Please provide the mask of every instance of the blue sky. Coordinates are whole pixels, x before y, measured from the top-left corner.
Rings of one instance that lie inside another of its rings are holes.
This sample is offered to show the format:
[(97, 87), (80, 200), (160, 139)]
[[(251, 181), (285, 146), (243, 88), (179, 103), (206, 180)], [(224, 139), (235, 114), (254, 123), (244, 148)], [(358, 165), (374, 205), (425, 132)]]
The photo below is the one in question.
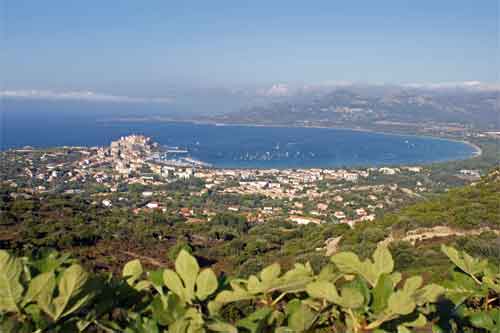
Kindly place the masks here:
[(350, 81), (374, 83), (481, 81), (491, 82), (498, 81), (498, 0), (464, 1), (460, 0), (334, 1), (169, 1), (105, 0), (63, 1), (3, 0), (1, 21), (3, 26), (1, 75), (4, 87), (11, 89), (82, 89), (137, 96), (167, 96), (180, 89), (238, 88), (243, 89), (269, 86), (276, 83), (311, 84), (329, 81)]

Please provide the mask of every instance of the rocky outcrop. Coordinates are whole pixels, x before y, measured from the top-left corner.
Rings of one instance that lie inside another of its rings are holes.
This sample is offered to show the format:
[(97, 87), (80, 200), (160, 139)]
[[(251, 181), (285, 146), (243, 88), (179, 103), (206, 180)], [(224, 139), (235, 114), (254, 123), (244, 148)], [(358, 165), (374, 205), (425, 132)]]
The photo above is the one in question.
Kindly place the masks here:
[(392, 234), (379, 243), (387, 245), (394, 241), (405, 241), (409, 242), (414, 245), (418, 241), (454, 236), (478, 235), (484, 232), (493, 232), (500, 236), (500, 231), (492, 229), (488, 227), (481, 228), (473, 230), (461, 230), (453, 229), (449, 227), (445, 226), (438, 226), (431, 228), (419, 228), (409, 231), (402, 237), (396, 237)]

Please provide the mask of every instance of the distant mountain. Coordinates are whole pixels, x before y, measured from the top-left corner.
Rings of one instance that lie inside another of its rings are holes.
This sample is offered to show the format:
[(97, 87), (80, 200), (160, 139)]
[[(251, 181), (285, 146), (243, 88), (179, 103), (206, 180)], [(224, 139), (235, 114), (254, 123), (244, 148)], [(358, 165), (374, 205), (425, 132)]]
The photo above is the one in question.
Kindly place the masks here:
[(267, 104), (245, 108), (236, 112), (210, 117), (211, 121), (227, 123), (242, 123), (305, 126), (319, 126), (372, 127), (384, 127), (394, 126), (405, 127), (438, 126), (459, 129), (471, 128), (476, 129), (500, 129), (500, 113), (499, 90), (491, 89), (466, 89), (458, 87), (438, 89), (434, 87), (376, 87), (372, 89), (365, 87), (348, 86), (325, 91), (302, 92), (278, 99)]

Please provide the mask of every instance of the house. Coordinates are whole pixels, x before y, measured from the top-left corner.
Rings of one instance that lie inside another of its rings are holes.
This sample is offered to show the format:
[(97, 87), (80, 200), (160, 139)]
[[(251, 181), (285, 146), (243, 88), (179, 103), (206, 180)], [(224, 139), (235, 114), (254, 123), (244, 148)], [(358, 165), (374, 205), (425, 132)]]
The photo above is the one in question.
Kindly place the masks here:
[(363, 221), (374, 221), (375, 219), (375, 215), (373, 214), (369, 214), (371, 215), (366, 215), (361, 217), (360, 220)]
[(181, 179), (187, 179), (191, 178), (194, 174), (194, 170), (188, 168), (183, 171), (179, 171), (175, 173), (175, 177), (176, 176)]
[(339, 195), (336, 196), (332, 199), (336, 202), (343, 202), (343, 198)]
[(345, 172), (342, 178), (347, 181), (356, 182), (358, 179), (358, 175), (357, 173), (353, 173)]
[(184, 207), (180, 209), (180, 215), (182, 215), (184, 217), (190, 217), (194, 215), (194, 213), (193, 209), (187, 208), (188, 207)]
[(366, 216), (367, 214), (366, 210), (363, 208), (358, 208), (360, 209), (356, 209), (356, 214), (359, 216)]
[(306, 225), (310, 223), (319, 224), (320, 224), (323, 222), (319, 219), (301, 216), (295, 216), (293, 215), (288, 218), (292, 221), (300, 225)]
[(422, 171), (422, 167), (408, 167), (407, 170), (411, 172), (418, 173)]
[(156, 202), (150, 202), (146, 204), (146, 207), (150, 209), (155, 209), (159, 208), (159, 204)]
[(186, 223), (195, 224), (203, 223), (207, 222), (207, 220), (198, 218), (193, 218), (191, 217), (187, 219)]
[(462, 169), (461, 171), (460, 169), (460, 174), (467, 176), (475, 177), (480, 178), (480, 174), (478, 170), (472, 170)]
[(103, 200), (102, 201), (102, 205), (105, 207), (110, 207), (112, 206), (112, 202), (110, 200), (106, 199), (105, 199)]
[(316, 206), (319, 211), (326, 211), (328, 209), (328, 205), (324, 203), (318, 203), (317, 206)]
[(303, 203), (299, 202), (295, 202), (294, 204), (294, 208), (295, 207), (299, 209), (303, 209), (304, 206)]
[(354, 227), (357, 222), (356, 220), (344, 220), (342, 223), (349, 225), (350, 228), (354, 228)]
[(397, 170), (392, 168), (384, 167), (380, 168), (379, 167), (379, 172), (385, 175), (395, 175)]
[(345, 219), (346, 217), (345, 213), (341, 211), (336, 211), (334, 214), (335, 218), (339, 219), (340, 220)]

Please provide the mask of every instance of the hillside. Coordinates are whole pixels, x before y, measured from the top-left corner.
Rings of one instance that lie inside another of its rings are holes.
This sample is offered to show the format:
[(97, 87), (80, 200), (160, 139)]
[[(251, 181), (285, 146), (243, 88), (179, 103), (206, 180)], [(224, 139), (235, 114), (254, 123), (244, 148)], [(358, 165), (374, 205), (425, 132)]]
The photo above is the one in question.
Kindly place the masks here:
[(407, 88), (387, 89), (380, 88), (376, 91), (359, 89), (355, 87), (344, 87), (321, 93), (304, 93), (300, 95), (283, 97), (267, 104), (246, 108), (240, 111), (209, 118), (213, 121), (227, 123), (239, 123), (298, 126), (356, 127), (385, 130), (396, 130), (418, 132), (438, 128), (456, 131), (473, 128), (487, 130), (499, 129), (498, 91), (489, 91), (451, 90), (443, 91), (423, 90)]
[[(42, 255), (44, 247), (72, 252), (93, 270), (115, 271), (127, 261), (133, 258), (150, 258), (144, 262), (151, 267), (168, 266), (180, 249), (187, 248), (207, 265), (212, 265), (216, 271), (246, 276), (277, 260), (285, 267), (291, 267), (295, 261), (310, 261), (314, 267), (319, 267), (327, 261), (324, 250), (327, 241), (342, 236), (339, 250), (351, 250), (365, 258), (376, 248), (377, 244), (391, 236), (395, 241), (390, 245), (395, 254), (396, 266), (402, 270), (426, 270), (429, 277), (437, 278), (443, 272), (440, 264), (444, 258), (439, 250), (440, 243), (451, 243), (476, 255), (490, 258), (495, 262), (499, 261), (500, 236), (485, 229), (500, 230), (500, 183), (497, 170), (474, 185), (457, 188), (389, 213), (374, 222), (359, 224), (353, 229), (344, 224), (328, 223), (302, 226), (279, 219), (272, 219), (262, 224), (249, 223), (246, 218), (235, 213), (218, 214), (208, 223), (188, 223), (176, 216), (153, 214), (134, 215), (122, 208), (104, 209), (91, 204), (91, 198), (69, 197), (54, 195), (39, 199), (24, 200), (7, 198), (8, 193), (4, 193), (2, 229), (0, 233), (0, 246), (24, 254)], [(437, 238), (416, 241), (414, 245), (404, 240), (407, 235), (420, 229), (442, 226), (458, 232)], [(244, 200), (258, 200), (249, 197)]]
[[(159, 215), (132, 215), (123, 209), (105, 210), (91, 205), (90, 198), (53, 196), (12, 199), (7, 189), (3, 189), (0, 246), (8, 251), (0, 250), (0, 330), (8, 332), (166, 332), (278, 332), (478, 332), (497, 332), (500, 253), (500, 169), (496, 169), (476, 183), (439, 194), (389, 213), (375, 221), (357, 224), (352, 230), (345, 224), (328, 223), (300, 226), (280, 219), (261, 224), (250, 224), (244, 216), (233, 213), (218, 214), (208, 223), (186, 223), (171, 216), (165, 220)], [(335, 253), (326, 255), (324, 246), (333, 239), (341, 240)], [(183, 183), (183, 187), (197, 187), (196, 183)]]
[(388, 214), (371, 225), (359, 225), (353, 232), (345, 234), (339, 248), (345, 250), (352, 250), (363, 255), (374, 249), (379, 242), (389, 243), (394, 255), (399, 269), (415, 272), (424, 272), (428, 275), (437, 278), (442, 270), (441, 265), (445, 259), (439, 251), (440, 243), (452, 244), (476, 255), (488, 258), (493, 261), (500, 264), (500, 191), (500, 169), (496, 169), (477, 183), (464, 187), (453, 189), (446, 193), (428, 199), (401, 209), (396, 212)]

